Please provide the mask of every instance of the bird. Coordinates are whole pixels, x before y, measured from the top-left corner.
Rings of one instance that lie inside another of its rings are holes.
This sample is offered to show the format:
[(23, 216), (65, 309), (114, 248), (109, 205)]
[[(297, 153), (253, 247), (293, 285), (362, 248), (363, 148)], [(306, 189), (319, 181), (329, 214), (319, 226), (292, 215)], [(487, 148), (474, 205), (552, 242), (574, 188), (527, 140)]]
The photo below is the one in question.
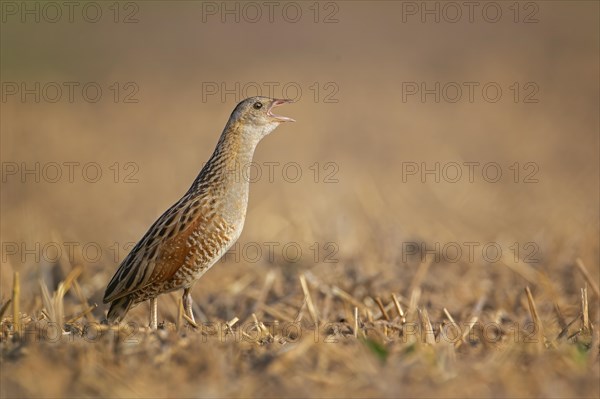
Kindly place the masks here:
[(185, 315), (195, 324), (192, 308), (193, 303), (191, 292), (194, 283), (215, 264), (239, 238), (245, 222), (249, 192), (248, 170), (258, 143), (282, 123), (296, 121), (291, 118), (274, 114), (272, 109), (293, 100), (254, 96), (241, 101), (233, 110), (212, 154), (186, 193), (157, 219), (124, 259), (108, 284), (102, 302), (111, 304), (105, 320), (111, 324), (122, 322), (129, 309), (143, 302), (150, 301), (150, 329), (157, 330), (157, 296), (183, 289), (183, 306)]

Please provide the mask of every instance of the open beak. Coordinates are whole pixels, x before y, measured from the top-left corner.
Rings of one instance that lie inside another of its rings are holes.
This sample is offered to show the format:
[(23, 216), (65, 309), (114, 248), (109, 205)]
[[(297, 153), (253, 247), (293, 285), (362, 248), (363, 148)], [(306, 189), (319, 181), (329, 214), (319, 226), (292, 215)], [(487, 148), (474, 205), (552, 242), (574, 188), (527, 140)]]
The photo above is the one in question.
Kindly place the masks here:
[(290, 103), (294, 102), (293, 101), (288, 99), (275, 99), (272, 103), (267, 112), (267, 115), (273, 118), (279, 122), (295, 122), (295, 120), (291, 118), (274, 114), (272, 113), (273, 109), (274, 108), (283, 104)]

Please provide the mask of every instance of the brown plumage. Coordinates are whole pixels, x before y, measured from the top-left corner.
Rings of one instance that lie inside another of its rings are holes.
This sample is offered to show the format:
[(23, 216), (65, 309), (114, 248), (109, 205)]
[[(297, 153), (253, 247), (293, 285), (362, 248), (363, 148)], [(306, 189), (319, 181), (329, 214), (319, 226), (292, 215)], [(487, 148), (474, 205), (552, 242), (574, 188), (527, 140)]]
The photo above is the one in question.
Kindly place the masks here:
[(279, 123), (294, 120), (289, 118), (272, 114), (272, 108), (291, 101), (260, 97), (251, 97), (239, 103), (231, 115), (212, 155), (184, 196), (159, 217), (123, 261), (109, 283), (104, 296), (104, 303), (111, 303), (107, 318), (109, 322), (121, 321), (130, 308), (143, 301), (151, 300), (151, 328), (157, 328), (156, 299), (157, 295), (184, 288), (183, 299), (186, 315), (193, 320), (191, 292), (192, 286), (233, 244), (241, 234), (245, 218), (249, 192), (248, 169), (258, 142), (277, 127)]

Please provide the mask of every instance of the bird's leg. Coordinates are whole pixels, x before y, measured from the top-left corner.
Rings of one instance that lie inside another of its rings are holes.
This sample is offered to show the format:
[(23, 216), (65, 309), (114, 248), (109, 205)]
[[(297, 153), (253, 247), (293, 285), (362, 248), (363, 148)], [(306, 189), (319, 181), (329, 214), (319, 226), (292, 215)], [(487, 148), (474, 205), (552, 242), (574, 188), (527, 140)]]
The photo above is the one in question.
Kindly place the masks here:
[(183, 298), (183, 303), (185, 312), (188, 317), (195, 323), (195, 320), (193, 315), (192, 306), (193, 303), (191, 293), (191, 287), (189, 287), (184, 289)]
[(155, 297), (150, 299), (150, 326), (151, 330), (157, 330), (157, 324), (158, 326), (157, 319), (157, 298)]

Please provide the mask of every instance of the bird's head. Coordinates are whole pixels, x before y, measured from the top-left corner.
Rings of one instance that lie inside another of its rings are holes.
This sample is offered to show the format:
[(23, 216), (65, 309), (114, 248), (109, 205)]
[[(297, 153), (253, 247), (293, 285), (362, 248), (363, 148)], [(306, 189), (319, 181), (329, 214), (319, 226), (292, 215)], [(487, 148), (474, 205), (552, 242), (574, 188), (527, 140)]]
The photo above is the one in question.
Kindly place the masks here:
[(273, 109), (283, 104), (289, 103), (293, 100), (285, 99), (275, 99), (259, 96), (248, 98), (240, 102), (234, 110), (230, 118), (230, 122), (247, 130), (253, 131), (260, 135), (259, 139), (265, 136), (275, 129), (281, 122), (294, 122), (295, 120), (291, 118), (274, 114)]

